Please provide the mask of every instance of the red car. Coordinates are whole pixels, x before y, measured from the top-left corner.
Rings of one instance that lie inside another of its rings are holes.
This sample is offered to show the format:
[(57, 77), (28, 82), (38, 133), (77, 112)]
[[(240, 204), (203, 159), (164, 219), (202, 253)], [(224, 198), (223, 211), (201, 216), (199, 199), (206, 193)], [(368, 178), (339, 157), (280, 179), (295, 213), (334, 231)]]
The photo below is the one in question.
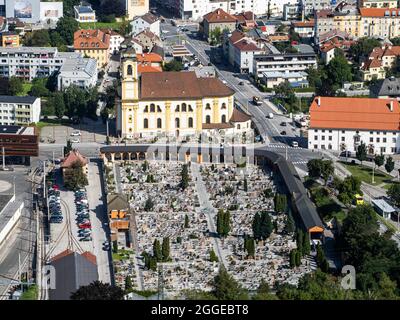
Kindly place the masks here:
[(57, 185), (53, 185), (53, 189), (55, 190), (59, 190), (59, 186)]
[(91, 229), (91, 224), (82, 224), (78, 225), (79, 228), (82, 229)]

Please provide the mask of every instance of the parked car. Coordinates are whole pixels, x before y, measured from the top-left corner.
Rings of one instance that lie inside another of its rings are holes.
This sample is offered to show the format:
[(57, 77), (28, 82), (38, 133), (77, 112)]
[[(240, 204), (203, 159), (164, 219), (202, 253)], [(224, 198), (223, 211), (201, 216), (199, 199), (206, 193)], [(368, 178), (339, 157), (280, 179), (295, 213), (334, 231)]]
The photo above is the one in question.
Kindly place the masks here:
[(285, 122), (281, 122), (280, 125), (283, 126), (287, 126), (287, 123)]
[(70, 142), (75, 143), (80, 143), (80, 139), (78, 138), (74, 138), (70, 140), (72, 141)]
[(241, 80), (238, 84), (242, 86), (244, 85), (244, 82), (242, 81)]
[(72, 132), (71, 135), (72, 136), (81, 136), (81, 132), (78, 130), (76, 130)]
[(80, 241), (92, 241), (92, 237), (88, 236), (90, 237), (85, 237), (80, 239)]
[(280, 135), (281, 134), (282, 135), (286, 135), (287, 134), (286, 131), (281, 131)]

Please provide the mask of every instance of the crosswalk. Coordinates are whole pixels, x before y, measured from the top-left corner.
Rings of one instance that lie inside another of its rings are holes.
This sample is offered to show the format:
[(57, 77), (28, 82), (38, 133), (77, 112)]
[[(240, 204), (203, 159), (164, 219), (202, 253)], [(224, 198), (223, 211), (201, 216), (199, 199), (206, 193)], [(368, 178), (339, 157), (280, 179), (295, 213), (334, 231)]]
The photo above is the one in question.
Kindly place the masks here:
[(298, 149), (303, 149), (305, 148), (298, 147), (294, 147), (282, 144), (277, 144), (271, 143), (266, 145), (267, 148), (274, 148), (283, 149), (287, 148), (289, 149), (293, 149), (300, 150)]
[(295, 161), (291, 163), (295, 165), (303, 164), (307, 164), (309, 162), (307, 161)]

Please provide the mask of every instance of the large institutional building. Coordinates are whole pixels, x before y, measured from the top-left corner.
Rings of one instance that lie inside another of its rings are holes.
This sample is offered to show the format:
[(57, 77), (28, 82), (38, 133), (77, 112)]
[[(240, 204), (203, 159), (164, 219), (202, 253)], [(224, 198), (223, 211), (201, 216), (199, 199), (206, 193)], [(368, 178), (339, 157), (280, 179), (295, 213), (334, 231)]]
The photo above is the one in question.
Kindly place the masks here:
[(400, 152), (400, 113), (399, 102), (395, 99), (350, 98), (338, 97), (316, 97), (310, 107), (310, 127), (308, 133), (308, 149), (319, 149), (355, 152), (360, 144), (364, 143), (367, 148), (368, 154), (394, 154)]
[(121, 101), (117, 116), (118, 130), (121, 136), (126, 138), (145, 137), (161, 135), (176, 136), (194, 135), (205, 130), (230, 130), (234, 134), (250, 129), (251, 120), (249, 116), (234, 108), (234, 91), (215, 78), (197, 78), (195, 72), (157, 72), (143, 73), (138, 77), (138, 69), (137, 54), (133, 48), (129, 48), (122, 53), (121, 62)]

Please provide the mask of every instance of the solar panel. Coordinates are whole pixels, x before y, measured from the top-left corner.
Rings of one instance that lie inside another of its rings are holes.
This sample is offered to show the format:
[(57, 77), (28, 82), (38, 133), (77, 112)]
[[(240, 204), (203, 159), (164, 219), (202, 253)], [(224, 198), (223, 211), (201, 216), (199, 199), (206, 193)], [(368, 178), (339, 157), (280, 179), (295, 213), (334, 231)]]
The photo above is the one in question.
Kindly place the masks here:
[(21, 127), (19, 126), (14, 126), (0, 125), (0, 134), (16, 134)]

